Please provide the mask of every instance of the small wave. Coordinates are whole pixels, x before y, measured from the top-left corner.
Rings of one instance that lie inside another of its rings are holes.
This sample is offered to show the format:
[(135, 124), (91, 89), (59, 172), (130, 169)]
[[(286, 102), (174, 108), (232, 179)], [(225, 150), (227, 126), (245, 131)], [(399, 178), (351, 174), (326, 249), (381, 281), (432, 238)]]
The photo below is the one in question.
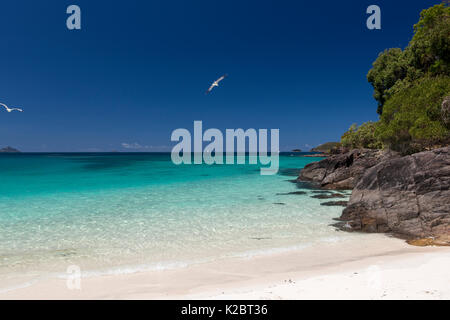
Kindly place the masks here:
[(26, 288), (31, 286), (39, 281), (39, 279), (34, 279), (20, 284), (14, 285), (4, 288), (0, 288), (0, 294), (2, 294), (16, 290)]
[[(132, 265), (116, 267), (113, 267), (105, 269), (82, 271), (81, 274), (81, 278), (88, 278), (102, 276), (119, 275), (139, 273), (143, 272), (158, 271), (171, 270), (176, 269), (185, 268), (193, 264), (208, 262), (207, 260), (197, 260), (199, 261), (173, 262), (164, 262), (148, 264)], [(63, 273), (57, 275), (58, 278), (67, 279), (70, 275)]]

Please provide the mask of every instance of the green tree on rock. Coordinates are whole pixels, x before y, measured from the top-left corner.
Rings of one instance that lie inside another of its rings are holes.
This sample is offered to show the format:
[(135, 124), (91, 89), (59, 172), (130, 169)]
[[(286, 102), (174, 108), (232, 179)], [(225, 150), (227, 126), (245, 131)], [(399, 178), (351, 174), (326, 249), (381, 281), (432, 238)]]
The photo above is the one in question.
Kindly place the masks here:
[(381, 146), (393, 149), (406, 154), (448, 144), (450, 140), (450, 131), (447, 112), (443, 106), (444, 99), (450, 100), (450, 8), (448, 4), (443, 3), (421, 11), (419, 22), (414, 27), (414, 35), (407, 47), (403, 50), (399, 48), (387, 49), (378, 56), (367, 76), (374, 89), (374, 97), (378, 103), (378, 113), (381, 119), (375, 123), (371, 122), (364, 124), (359, 127), (353, 125), (342, 137), (342, 145), (350, 147), (362, 147), (377, 148)]

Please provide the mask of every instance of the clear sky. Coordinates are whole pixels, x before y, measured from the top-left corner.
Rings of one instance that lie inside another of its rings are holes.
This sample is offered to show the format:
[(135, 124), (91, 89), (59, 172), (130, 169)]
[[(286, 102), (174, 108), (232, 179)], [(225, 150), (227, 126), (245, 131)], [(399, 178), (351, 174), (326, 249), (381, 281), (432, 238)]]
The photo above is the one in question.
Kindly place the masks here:
[[(0, 147), (10, 145), (25, 151), (170, 151), (170, 134), (177, 128), (192, 129), (194, 120), (202, 120), (205, 128), (280, 128), (280, 150), (303, 149), (328, 141), (336, 141), (351, 124), (377, 119), (376, 106), (366, 75), (378, 53), (389, 47), (405, 47), (412, 35), (412, 25), (418, 21), (420, 11), (440, 1), (392, 0), (351, 1), (249, 0), (206, 1), (194, 0), (150, 1), (54, 0), (0, 1), (0, 102), (24, 108), (24, 113), (10, 113), (0, 110)], [(66, 8), (72, 4), (80, 5), (82, 13), (82, 30), (72, 32), (66, 28)], [(372, 4), (380, 5), (382, 13), (382, 30), (369, 31), (366, 27), (366, 8)], [(225, 72), (230, 76), (210, 95), (204, 94), (210, 83)]]

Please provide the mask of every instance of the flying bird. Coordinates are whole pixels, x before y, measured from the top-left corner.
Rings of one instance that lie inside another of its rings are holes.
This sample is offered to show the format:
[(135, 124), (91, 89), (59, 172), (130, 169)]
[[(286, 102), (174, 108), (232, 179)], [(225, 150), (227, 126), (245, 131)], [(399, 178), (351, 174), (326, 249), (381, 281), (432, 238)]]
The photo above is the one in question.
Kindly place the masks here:
[(218, 87), (220, 82), (225, 79), (228, 75), (226, 74), (222, 76), (213, 82), (209, 88), (206, 92), (205, 94), (209, 94), (213, 89), (214, 87)]
[(6, 111), (10, 113), (10, 112), (15, 111), (23, 112), (23, 110), (19, 108), (10, 108), (6, 105), (2, 103), (0, 103), (0, 106), (3, 106), (6, 110)]

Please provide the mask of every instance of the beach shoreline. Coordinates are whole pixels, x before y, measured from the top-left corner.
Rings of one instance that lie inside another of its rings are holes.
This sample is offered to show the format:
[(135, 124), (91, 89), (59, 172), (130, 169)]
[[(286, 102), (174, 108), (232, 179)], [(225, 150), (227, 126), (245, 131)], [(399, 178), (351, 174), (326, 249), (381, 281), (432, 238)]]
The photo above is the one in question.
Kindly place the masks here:
[(232, 299), (411, 299), (450, 299), (450, 276), (447, 271), (450, 266), (450, 248), (440, 247), (418, 247), (410, 246), (401, 240), (380, 234), (361, 235), (361, 241), (348, 240), (335, 243), (325, 243), (300, 250), (241, 258), (228, 258), (206, 263), (196, 264), (182, 268), (114, 275), (96, 276), (81, 278), (81, 290), (68, 290), (66, 278), (55, 278), (39, 281), (29, 286), (0, 293), (0, 299)]

